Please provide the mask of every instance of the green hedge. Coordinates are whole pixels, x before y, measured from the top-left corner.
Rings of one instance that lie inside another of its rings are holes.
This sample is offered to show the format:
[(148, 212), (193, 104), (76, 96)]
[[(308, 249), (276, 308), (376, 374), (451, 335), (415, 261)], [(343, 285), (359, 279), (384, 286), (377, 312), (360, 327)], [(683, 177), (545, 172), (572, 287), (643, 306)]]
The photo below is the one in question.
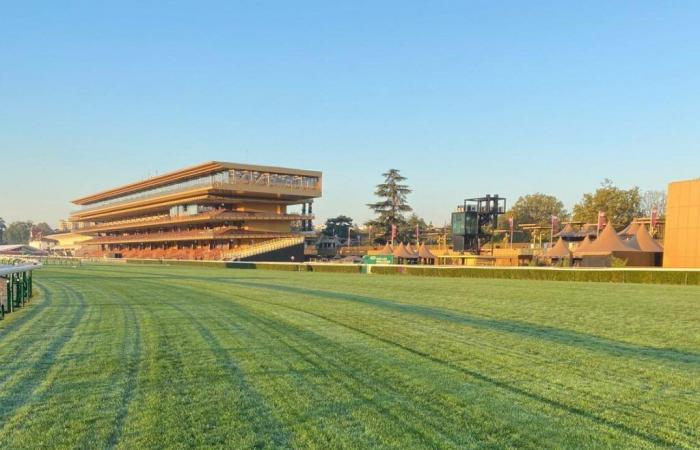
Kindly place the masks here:
[(611, 270), (607, 269), (597, 270), (566, 270), (487, 268), (447, 268), (425, 267), (385, 266), (373, 266), (371, 270), (373, 274), (449, 277), (509, 279), (559, 281), (631, 283), (700, 285), (700, 272), (694, 271), (628, 270)]

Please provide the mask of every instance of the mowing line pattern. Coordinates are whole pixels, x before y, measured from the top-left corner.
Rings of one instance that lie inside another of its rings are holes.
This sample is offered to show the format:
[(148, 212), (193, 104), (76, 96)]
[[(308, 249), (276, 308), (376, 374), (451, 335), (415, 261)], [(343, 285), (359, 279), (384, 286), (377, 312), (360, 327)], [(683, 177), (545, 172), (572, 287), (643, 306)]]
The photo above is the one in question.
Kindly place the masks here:
[(25, 308), (0, 323), (0, 448), (16, 448), (608, 448), (700, 448), (700, 291), (698, 287), (611, 285), (500, 280), (440, 279), (312, 273), (294, 273), (177, 267), (85, 265), (79, 268), (46, 268), (36, 273), (37, 298)]

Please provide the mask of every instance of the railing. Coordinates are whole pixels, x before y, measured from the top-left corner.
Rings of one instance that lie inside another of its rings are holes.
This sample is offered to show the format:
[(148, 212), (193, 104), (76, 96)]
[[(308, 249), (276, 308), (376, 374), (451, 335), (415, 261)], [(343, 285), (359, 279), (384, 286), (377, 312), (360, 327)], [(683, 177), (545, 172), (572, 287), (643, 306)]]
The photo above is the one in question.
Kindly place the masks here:
[(25, 264), (0, 266), (0, 278), (5, 279), (4, 294), (4, 301), (0, 301), (0, 319), (2, 319), (6, 313), (11, 313), (15, 309), (23, 306), (30, 300), (33, 295), (33, 280), (32, 271), (41, 268), (42, 264)]
[(281, 249), (295, 245), (303, 244), (305, 238), (301, 237), (289, 237), (274, 239), (243, 249), (224, 252), (223, 257), (225, 259), (241, 259)]
[(248, 181), (238, 180), (237, 181), (221, 182), (211, 182), (202, 184), (176, 188), (149, 194), (145, 192), (143, 196), (122, 200), (117, 200), (105, 204), (95, 205), (85, 205), (79, 210), (70, 212), (73, 215), (100, 209), (146, 200), (157, 197), (195, 190), (208, 189), (225, 189), (233, 190), (240, 189), (240, 185), (259, 187), (284, 188), (293, 191), (313, 192), (318, 193), (321, 189), (319, 184), (312, 187), (303, 186), (303, 185), (257, 183)]

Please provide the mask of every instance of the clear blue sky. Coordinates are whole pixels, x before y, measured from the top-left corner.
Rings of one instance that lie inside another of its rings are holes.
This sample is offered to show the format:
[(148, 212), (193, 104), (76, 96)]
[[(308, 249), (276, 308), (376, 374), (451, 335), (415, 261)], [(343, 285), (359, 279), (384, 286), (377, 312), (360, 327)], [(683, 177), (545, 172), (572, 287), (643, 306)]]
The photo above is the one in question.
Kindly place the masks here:
[(113, 2), (84, 2), (4, 2), (0, 18), (0, 215), (8, 221), (22, 219), (55, 222), (71, 210), (70, 199), (159, 173), (212, 159), (323, 170), (325, 193), (315, 209), (320, 220), (343, 212), (363, 222), (371, 215), (366, 205), (382, 170), (400, 168), (415, 191), (409, 198), (418, 214), (440, 225), (463, 197), (495, 192), (510, 198), (537, 191), (556, 194), (570, 207), (607, 176), (622, 186), (662, 190), (670, 180), (700, 177), (700, 1), (509, 2), (281, 2)]

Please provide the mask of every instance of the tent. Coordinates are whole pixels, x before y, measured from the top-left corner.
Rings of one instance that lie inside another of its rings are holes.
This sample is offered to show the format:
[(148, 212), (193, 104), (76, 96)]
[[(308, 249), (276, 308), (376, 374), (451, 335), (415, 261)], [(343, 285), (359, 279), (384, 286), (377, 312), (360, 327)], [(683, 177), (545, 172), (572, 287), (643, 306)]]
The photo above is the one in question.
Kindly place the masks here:
[(385, 243), (387, 244), (380, 250), (379, 254), (384, 255), (392, 255), (394, 251), (394, 250), (390, 244), (389, 243)]
[(437, 258), (436, 257), (425, 245), (425, 243), (421, 244), (418, 250), (418, 255), (421, 260), (422, 263), (427, 264), (434, 264)]
[(627, 227), (618, 233), (619, 236), (628, 237), (636, 235), (637, 232), (641, 225), (641, 224), (633, 220)]
[(580, 237), (580, 234), (573, 228), (572, 224), (568, 223), (567, 223), (562, 230), (555, 234), (554, 233), (554, 237), (565, 238), (575, 238), (573, 239)]
[(563, 238), (560, 238), (555, 245), (547, 250), (545, 254), (546, 257), (552, 259), (563, 259), (571, 257), (571, 253), (566, 243)]
[(402, 242), (398, 247), (393, 250), (393, 256), (399, 260), (399, 262), (404, 262), (408, 260), (413, 261), (418, 260), (418, 255), (409, 251)]
[(582, 266), (602, 267), (611, 265), (611, 257), (619, 258), (625, 260), (627, 265), (636, 267), (653, 266), (654, 262), (653, 254), (641, 251), (637, 248), (630, 246), (619, 237), (612, 224), (608, 224), (596, 240), (585, 248), (576, 250), (576, 256), (582, 259)]
[(587, 235), (574, 251), (574, 255), (577, 256), (578, 253), (587, 250), (593, 242), (591, 238)]
[(647, 230), (645, 226), (640, 224), (637, 228), (636, 234), (626, 242), (628, 245), (640, 251), (649, 255), (649, 259), (653, 261), (653, 266), (661, 266), (664, 249), (650, 234)]

